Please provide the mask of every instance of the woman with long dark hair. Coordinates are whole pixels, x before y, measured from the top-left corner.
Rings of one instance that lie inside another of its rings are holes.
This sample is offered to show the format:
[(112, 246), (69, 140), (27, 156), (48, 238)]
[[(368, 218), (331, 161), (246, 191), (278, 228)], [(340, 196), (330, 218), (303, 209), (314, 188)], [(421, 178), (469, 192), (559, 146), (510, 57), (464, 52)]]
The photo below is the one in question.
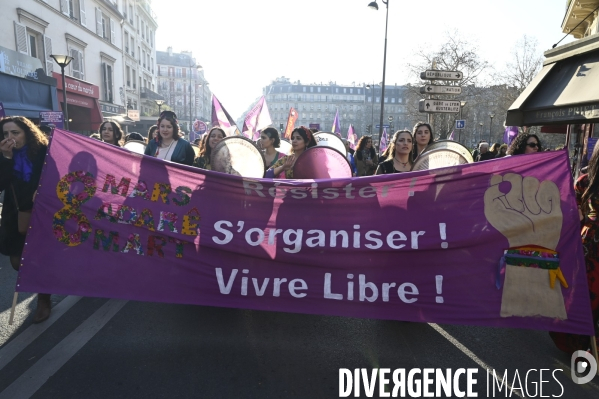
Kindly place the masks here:
[(415, 161), (418, 157), (426, 148), (426, 147), (434, 142), (434, 137), (433, 130), (430, 124), (423, 122), (418, 122), (414, 127), (412, 132), (413, 136), (413, 147), (412, 159)]
[(356, 161), (358, 172), (358, 176), (366, 176), (373, 175), (376, 170), (378, 163), (378, 157), (375, 150), (373, 145), (372, 136), (362, 136), (359, 141), (354, 155)]
[(111, 121), (104, 121), (100, 126), (99, 130), (102, 141), (116, 146), (122, 146), (123, 132), (121, 126), (117, 122)]
[(199, 156), (193, 161), (193, 166), (203, 169), (207, 170), (211, 170), (211, 158), (212, 152), (218, 143), (223, 140), (226, 136), (225, 132), (220, 126), (215, 126), (210, 129), (210, 131), (203, 136), (199, 146)]
[[(34, 196), (38, 186), (47, 150), (48, 141), (44, 134), (26, 117), (15, 116), (0, 119), (0, 131), (4, 135), (0, 145), (1, 156), (0, 161), (0, 190), (4, 192), (4, 201), (2, 209), (0, 227), (0, 253), (9, 257), (12, 267), (18, 271), (25, 242), (25, 237), (28, 221), (18, 214), (25, 214), (32, 211)], [(37, 299), (37, 307), (33, 322), (38, 323), (44, 321), (50, 316), (51, 310), (50, 294), (40, 294)]]
[(508, 155), (512, 155), (529, 154), (543, 151), (539, 138), (534, 134), (525, 133), (521, 133), (514, 139), (509, 148), (507, 152)]
[(411, 170), (413, 165), (412, 157), (413, 143), (412, 133), (407, 130), (401, 130), (394, 134), (390, 145), (387, 159), (379, 164), (376, 173), (377, 175), (382, 174), (386, 174), (407, 172)]
[[(581, 236), (583, 247), (593, 322), (595, 329), (595, 340), (599, 342), (599, 224), (599, 145), (595, 145), (588, 167), (588, 173), (579, 177), (575, 184), (575, 192), (581, 220)], [(550, 334), (554, 342), (559, 349), (570, 354), (578, 350), (588, 350), (590, 346), (590, 340), (588, 336), (551, 332)]]
[(316, 145), (315, 139), (311, 130), (303, 126), (300, 126), (292, 131), (291, 139), (292, 147), (292, 153), (283, 157), (274, 163), (265, 173), (265, 177), (270, 178), (276, 177), (280, 178), (293, 179), (293, 167), (298, 157), (306, 150)]
[(193, 164), (195, 153), (190, 143), (181, 136), (176, 114), (171, 111), (163, 111), (160, 115), (157, 125), (158, 127), (158, 134), (154, 140), (150, 139), (145, 150), (145, 154), (162, 159), (191, 166)]

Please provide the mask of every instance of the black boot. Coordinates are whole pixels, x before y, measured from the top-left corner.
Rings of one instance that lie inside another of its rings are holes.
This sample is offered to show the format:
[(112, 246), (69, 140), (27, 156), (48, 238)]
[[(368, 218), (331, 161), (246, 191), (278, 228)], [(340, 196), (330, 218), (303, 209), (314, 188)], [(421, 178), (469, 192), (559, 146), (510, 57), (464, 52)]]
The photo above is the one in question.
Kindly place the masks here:
[(33, 321), (34, 324), (40, 323), (44, 321), (49, 318), (51, 311), (51, 303), (50, 294), (42, 294), (38, 294), (37, 307), (35, 315)]

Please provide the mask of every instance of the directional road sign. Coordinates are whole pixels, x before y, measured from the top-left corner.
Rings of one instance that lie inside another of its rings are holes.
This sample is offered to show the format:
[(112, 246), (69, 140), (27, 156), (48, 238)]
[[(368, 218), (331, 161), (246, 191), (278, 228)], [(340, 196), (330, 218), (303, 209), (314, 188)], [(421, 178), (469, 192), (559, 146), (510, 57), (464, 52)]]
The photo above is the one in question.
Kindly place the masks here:
[(461, 94), (463, 89), (459, 86), (452, 86), (430, 85), (426, 85), (420, 88), (420, 93), (425, 94)]
[(458, 113), (460, 110), (460, 101), (450, 101), (434, 100), (420, 100), (419, 105), (419, 111), (427, 113)]
[[(388, 124), (383, 124), (384, 129), (385, 128), (389, 128), (391, 126)], [(376, 129), (380, 129), (380, 124), (377, 124), (376, 127)]]
[(465, 127), (466, 121), (464, 120), (456, 120), (456, 129), (464, 129)]
[(462, 80), (463, 76), (462, 72), (458, 71), (448, 71), (432, 70), (428, 70), (421, 73), (421, 79), (426, 80)]

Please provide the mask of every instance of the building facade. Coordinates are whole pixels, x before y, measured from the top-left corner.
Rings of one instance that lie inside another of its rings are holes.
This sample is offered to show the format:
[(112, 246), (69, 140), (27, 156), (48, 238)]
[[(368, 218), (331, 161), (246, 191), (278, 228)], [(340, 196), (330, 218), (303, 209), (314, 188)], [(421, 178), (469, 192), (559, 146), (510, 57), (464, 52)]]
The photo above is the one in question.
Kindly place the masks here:
[[(354, 126), (356, 133), (361, 136), (370, 132), (378, 133), (376, 126), (380, 122), (381, 99), (381, 86), (364, 84), (338, 85), (337, 82), (304, 84), (299, 81), (291, 82), (289, 78), (279, 77), (263, 89), (274, 126), (282, 129), (286, 125), (289, 111), (292, 106), (300, 115), (295, 125), (316, 125), (321, 131), (331, 131), (336, 112), (339, 111), (340, 123), (343, 135), (347, 132), (350, 124)], [(392, 124), (394, 129), (403, 128), (410, 125), (405, 104), (406, 86), (386, 85), (384, 102), (384, 125)]]
[(167, 105), (177, 114), (180, 124), (188, 130), (190, 121), (198, 119), (208, 123), (211, 119), (211, 93), (202, 68), (198, 63), (191, 52), (174, 53), (172, 47), (168, 47), (167, 51), (157, 51), (157, 91), (165, 100)]
[[(67, 104), (71, 130), (87, 133), (97, 130), (102, 121), (111, 119), (126, 123), (127, 108), (141, 110), (144, 106), (144, 91), (155, 89), (155, 34), (157, 27), (156, 19), (150, 8), (150, 2), (145, 0), (7, 0), (3, 2), (3, 11), (0, 15), (0, 46), (35, 59), (39, 60), (46, 75), (60, 78), (60, 67), (49, 57), (53, 54), (68, 55), (74, 58), (65, 69), (67, 80)], [(63, 90), (61, 83), (57, 89), (58, 99), (62, 102)]]

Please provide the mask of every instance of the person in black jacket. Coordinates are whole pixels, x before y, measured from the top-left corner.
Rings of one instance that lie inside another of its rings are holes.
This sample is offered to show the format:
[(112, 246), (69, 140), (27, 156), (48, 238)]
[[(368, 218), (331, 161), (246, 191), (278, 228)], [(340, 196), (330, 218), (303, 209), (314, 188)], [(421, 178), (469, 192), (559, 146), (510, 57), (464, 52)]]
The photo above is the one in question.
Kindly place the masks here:
[[(19, 232), (18, 217), (19, 211), (24, 212), (31, 211), (33, 207), (34, 196), (39, 183), (47, 149), (48, 141), (44, 134), (28, 118), (18, 116), (16, 117), (7, 117), (0, 119), (0, 130), (4, 136), (0, 143), (0, 150), (2, 155), (0, 159), (0, 189), (5, 193), (1, 216), (0, 231), (0, 253), (10, 257), (10, 262), (14, 269), (18, 271), (25, 242), (25, 235)], [(51, 309), (50, 294), (38, 294), (37, 307), (33, 322), (38, 323), (47, 319), (50, 315)]]
[(489, 151), (489, 144), (486, 142), (482, 142), (479, 146), (479, 154), (475, 160), (477, 162), (484, 161), (492, 159), (494, 159), (494, 155), (493, 153)]
[(162, 159), (190, 166), (192, 165), (195, 157), (195, 153), (190, 143), (182, 137), (176, 115), (173, 111), (162, 111), (158, 120), (158, 135), (154, 140), (150, 138), (144, 154)]

